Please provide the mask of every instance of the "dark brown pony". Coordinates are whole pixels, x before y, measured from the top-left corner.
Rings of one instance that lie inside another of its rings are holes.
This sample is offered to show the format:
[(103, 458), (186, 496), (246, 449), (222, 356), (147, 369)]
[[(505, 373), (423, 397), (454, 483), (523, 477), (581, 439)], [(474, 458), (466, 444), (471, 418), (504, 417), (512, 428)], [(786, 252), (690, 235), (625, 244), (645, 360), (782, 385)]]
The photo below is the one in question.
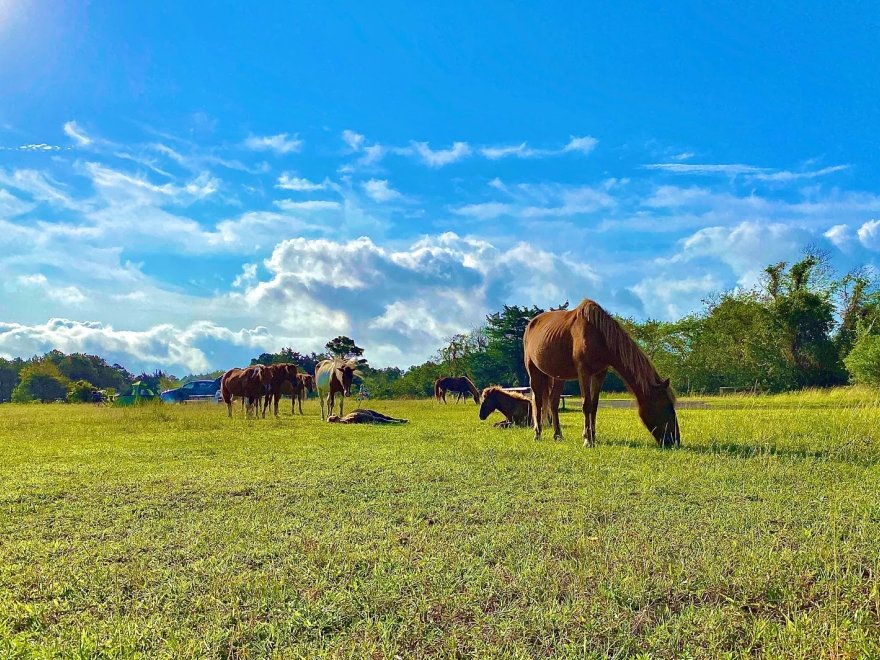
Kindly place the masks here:
[(306, 392), (311, 393), (314, 391), (314, 379), (311, 374), (303, 373), (298, 373), (295, 381), (282, 383), (281, 394), (291, 396), (292, 402), (292, 414), (295, 414), (297, 403), (299, 407), (299, 413), (303, 416), (302, 402), (306, 396)]
[(270, 379), (270, 374), (266, 365), (256, 365), (245, 368), (234, 368), (227, 371), (221, 378), (221, 396), (227, 406), (228, 416), (232, 418), (232, 404), (235, 397), (241, 398), (246, 404), (246, 416), (250, 416), (255, 409), (259, 410), (260, 403), (267, 390)]
[(529, 322), (524, 335), (524, 356), (533, 395), (533, 417), (536, 440), (540, 438), (544, 416), (552, 417), (555, 438), (562, 439), (557, 407), (565, 380), (578, 379), (583, 399), (584, 428), (583, 432), (584, 444), (593, 446), (595, 442), (595, 428), (599, 394), (609, 366), (618, 373), (637, 399), (640, 418), (660, 445), (666, 447), (680, 445), (680, 431), (675, 412), (675, 397), (668, 380), (660, 377), (647, 355), (611, 316), (594, 301), (585, 299), (573, 310), (555, 310), (539, 314)]
[(472, 396), (475, 403), (479, 404), (480, 393), (473, 382), (465, 376), (460, 377), (442, 377), (437, 379), (434, 384), (434, 395), (438, 402), (446, 403), (446, 393), (451, 392), (464, 395), (469, 394)]
[(351, 396), (351, 386), (354, 376), (361, 376), (361, 373), (357, 370), (358, 364), (356, 360), (348, 360), (340, 358), (334, 358), (321, 361), (316, 366), (314, 378), (314, 383), (321, 401), (322, 419), (325, 419), (324, 404), (324, 396), (325, 392), (328, 409), (328, 414), (333, 414), (334, 403), (336, 394), (341, 394), (339, 409), (339, 415), (342, 416), (343, 412), (344, 397)]
[(505, 417), (505, 421), (496, 423), (495, 426), (500, 427), (520, 426), (527, 427), (531, 424), (532, 404), (531, 399), (517, 392), (509, 392), (498, 386), (493, 386), (483, 389), (481, 396), (481, 405), (479, 413), (480, 420), (485, 420), (490, 414), (496, 410), (500, 411)]
[(279, 400), (282, 393), (282, 389), (285, 384), (292, 384), (297, 381), (297, 368), (295, 364), (289, 363), (279, 363), (270, 365), (264, 368), (268, 369), (269, 377), (262, 413), (264, 419), (270, 402), (274, 401), (274, 416), (278, 418), (278, 410)]

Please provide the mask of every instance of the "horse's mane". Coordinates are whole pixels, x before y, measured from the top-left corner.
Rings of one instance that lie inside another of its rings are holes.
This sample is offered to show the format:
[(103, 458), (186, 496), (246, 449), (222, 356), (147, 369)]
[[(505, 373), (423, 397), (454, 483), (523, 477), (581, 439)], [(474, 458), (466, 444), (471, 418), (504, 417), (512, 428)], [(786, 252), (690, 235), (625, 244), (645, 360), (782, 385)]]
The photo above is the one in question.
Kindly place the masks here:
[(360, 365), (358, 360), (354, 358), (344, 359), (346, 358), (330, 358), (334, 369), (343, 369), (348, 368), (352, 370), (354, 376), (363, 377), (363, 372), (359, 369)]
[[(645, 391), (652, 387), (660, 384), (662, 380), (657, 372), (650, 359), (638, 344), (620, 325), (614, 318), (597, 303), (588, 299), (584, 299), (575, 311), (581, 315), (603, 335), (608, 349), (619, 358), (624, 368), (629, 371), (638, 387)], [(674, 400), (674, 392), (668, 387), (670, 397)]]
[(493, 393), (498, 393), (504, 396), (525, 401), (531, 403), (531, 399), (518, 392), (507, 391), (499, 385), (495, 385), (484, 388), (481, 394), (481, 398), (484, 398)]

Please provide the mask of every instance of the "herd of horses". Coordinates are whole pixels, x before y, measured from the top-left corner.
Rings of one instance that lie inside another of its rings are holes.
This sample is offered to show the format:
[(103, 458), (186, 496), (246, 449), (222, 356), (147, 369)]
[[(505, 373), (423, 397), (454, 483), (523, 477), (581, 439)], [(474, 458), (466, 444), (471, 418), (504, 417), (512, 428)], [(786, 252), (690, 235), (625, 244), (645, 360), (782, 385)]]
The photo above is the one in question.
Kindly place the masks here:
[(297, 402), (302, 415), (302, 401), (308, 393), (317, 391), (321, 403), (323, 420), (325, 398), (329, 408), (328, 413), (332, 415), (336, 396), (341, 395), (339, 402), (339, 416), (343, 413), (344, 397), (350, 396), (353, 379), (359, 375), (357, 361), (338, 358), (322, 360), (316, 365), (315, 374), (299, 373), (296, 365), (289, 363), (266, 365), (259, 364), (243, 368), (229, 369), (221, 378), (220, 396), (227, 407), (228, 416), (232, 417), (234, 399), (241, 399), (246, 406), (246, 416), (260, 415), (265, 418), (270, 403), (274, 402), (274, 415), (278, 417), (280, 396), (291, 395), (292, 403), (291, 411), (294, 415)]
[[(585, 299), (575, 309), (546, 311), (531, 319), (525, 330), (523, 341), (524, 357), (532, 398), (494, 386), (480, 391), (468, 377), (444, 377), (434, 382), (434, 395), (438, 402), (446, 403), (446, 393), (452, 393), (459, 399), (469, 396), (479, 405), (481, 421), (498, 409), (505, 417), (505, 421), (495, 426), (533, 426), (535, 440), (540, 439), (545, 424), (552, 424), (555, 439), (562, 439), (558, 408), (565, 381), (578, 379), (583, 399), (582, 410), (584, 416), (583, 445), (594, 446), (599, 393), (609, 369), (613, 369), (624, 381), (636, 398), (639, 416), (660, 446), (667, 447), (680, 445), (681, 435), (675, 409), (675, 396), (668, 379), (661, 378), (647, 355), (614, 318), (593, 300)], [(247, 401), (247, 415), (261, 410), (264, 418), (270, 402), (274, 400), (274, 414), (278, 416), (278, 399), (287, 392), (300, 404), (307, 391), (317, 390), (324, 420), (326, 399), (328, 414), (332, 415), (336, 396), (340, 394), (339, 413), (341, 417), (344, 398), (350, 396), (353, 377), (359, 375), (356, 361), (337, 358), (322, 361), (317, 365), (314, 376), (299, 373), (293, 364), (261, 365), (229, 370), (221, 379), (221, 394), (231, 417), (233, 399), (237, 397)]]

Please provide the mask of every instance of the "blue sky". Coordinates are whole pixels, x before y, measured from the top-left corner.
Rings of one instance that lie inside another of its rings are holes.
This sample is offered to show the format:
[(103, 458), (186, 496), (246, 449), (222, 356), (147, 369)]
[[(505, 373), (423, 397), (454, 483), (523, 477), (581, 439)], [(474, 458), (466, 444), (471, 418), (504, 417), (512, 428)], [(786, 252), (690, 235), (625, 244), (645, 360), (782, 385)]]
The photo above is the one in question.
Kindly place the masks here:
[(504, 303), (548, 305), (592, 296), (614, 312), (641, 318), (674, 318), (701, 308), (701, 299), (714, 292), (754, 284), (766, 263), (797, 258), (807, 244), (828, 249), (838, 270), (877, 265), (880, 248), (880, 84), (879, 7), (867, 3), (849, 8), (810, 2), (784, 8), (755, 3), (669, 3), (651, 9), (611, 3), (571, 8), (570, 3), (436, 3), (289, 3), (252, 7), (220, 3), (211, 12), (185, 3), (59, 3), (0, 1), (0, 355), (30, 355), (50, 349), (96, 352), (135, 368), (161, 368), (181, 373), (233, 366), (266, 349), (318, 350), (337, 333), (353, 336), (374, 364), (407, 366), (425, 360), (452, 334), (472, 328)]

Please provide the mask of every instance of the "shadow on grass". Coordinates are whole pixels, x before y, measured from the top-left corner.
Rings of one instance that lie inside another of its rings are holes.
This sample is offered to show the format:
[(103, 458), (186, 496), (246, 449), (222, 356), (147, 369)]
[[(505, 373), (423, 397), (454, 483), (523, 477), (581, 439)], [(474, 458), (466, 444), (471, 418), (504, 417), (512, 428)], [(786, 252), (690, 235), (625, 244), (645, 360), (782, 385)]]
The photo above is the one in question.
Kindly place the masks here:
[(640, 449), (652, 448), (664, 452), (683, 452), (699, 454), (726, 456), (738, 458), (755, 458), (767, 456), (776, 456), (803, 460), (807, 459), (843, 462), (861, 466), (871, 466), (876, 464), (879, 457), (874, 453), (868, 454), (853, 447), (845, 446), (829, 449), (812, 449), (783, 447), (773, 444), (753, 445), (735, 442), (715, 443), (704, 445), (690, 445), (685, 441), (679, 448), (663, 449), (651, 442), (622, 439), (603, 440), (599, 438), (597, 445), (602, 445)]

